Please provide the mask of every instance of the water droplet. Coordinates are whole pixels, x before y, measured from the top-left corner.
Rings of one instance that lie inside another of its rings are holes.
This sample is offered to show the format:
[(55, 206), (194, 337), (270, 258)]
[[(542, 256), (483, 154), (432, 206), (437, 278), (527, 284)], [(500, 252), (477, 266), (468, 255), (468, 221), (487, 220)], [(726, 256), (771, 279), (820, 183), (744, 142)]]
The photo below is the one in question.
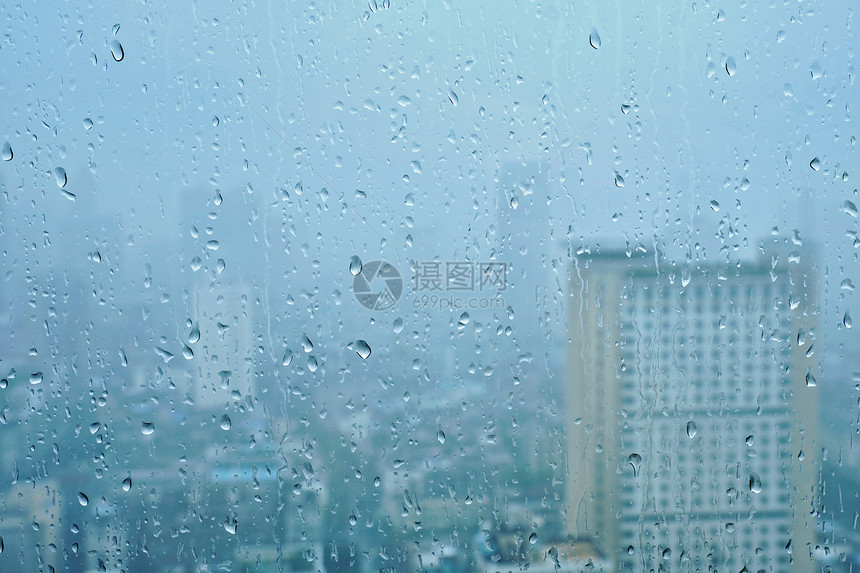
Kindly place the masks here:
[(847, 310), (844, 314), (843, 319), (843, 326), (847, 329), (851, 329), (853, 325), (852, 319), (848, 311)]
[(43, 381), (43, 376), (42, 372), (37, 372), (32, 374), (31, 373), (29, 380), (30, 384), (34, 385), (39, 384)]
[(633, 468), (634, 477), (636, 477), (638, 474), (642, 459), (638, 453), (633, 453), (628, 456), (628, 461)]
[(220, 123), (220, 120), (217, 115), (215, 116), (213, 116), (213, 118), (212, 123), (213, 127), (217, 127)]
[(620, 188), (624, 186), (624, 180), (622, 176), (618, 173), (616, 172), (614, 175), (614, 183), (616, 187)]
[(293, 352), (288, 348), (287, 348), (284, 353), (282, 360), (282, 365), (285, 366), (289, 366), (291, 363), (293, 359)]
[(191, 260), (190, 265), (191, 269), (196, 272), (197, 271), (202, 267), (202, 261), (199, 256), (196, 256)]
[(188, 344), (194, 344), (200, 340), (200, 331), (198, 327), (194, 326), (191, 330), (188, 337)]
[(122, 61), (124, 57), (124, 51), (122, 46), (119, 41), (113, 40), (110, 45), (110, 50), (113, 57), (116, 62)]
[(734, 58), (730, 56), (727, 58), (725, 66), (726, 71), (729, 76), (734, 76), (737, 71), (737, 66)]
[(92, 119), (88, 117), (83, 120), (83, 123), (86, 131), (92, 128), (94, 124)]
[(380, 487), (381, 483), (381, 480), (379, 476), (375, 477), (373, 481), (373, 485), (376, 487)]
[(713, 211), (718, 212), (720, 209), (720, 203), (715, 200), (711, 200), (709, 204)]
[(758, 474), (754, 472), (750, 474), (749, 483), (749, 488), (750, 492), (758, 494), (762, 491), (762, 485), (761, 480)]
[(223, 430), (227, 431), (231, 429), (232, 423), (230, 417), (226, 414), (225, 414), (221, 417), (220, 424), (220, 428)]
[(354, 515), (350, 515), (348, 520), (350, 525), (354, 526), (357, 522), (357, 517)]
[(809, 165), (814, 171), (818, 171), (820, 168), (820, 162), (819, 158), (816, 157), (811, 160)]
[(361, 339), (360, 339), (355, 342), (354, 346), (355, 350), (359, 357), (363, 359), (367, 359), (371, 354), (371, 349), (367, 342)]
[(80, 504), (80, 505), (85, 507), (88, 505), (89, 501), (88, 497), (82, 492), (78, 492), (78, 500)]
[(534, 532), (532, 533), (531, 533), (528, 539), (530, 544), (536, 544), (538, 537), (536, 533)]
[(120, 29), (120, 25), (121, 24), (117, 23), (113, 25), (112, 30), (113, 34), (116, 35)]
[(751, 447), (754, 445), (754, 441), (755, 441), (754, 435), (748, 435), (745, 440), (745, 444), (749, 447)]
[(357, 255), (353, 255), (350, 259), (349, 264), (349, 270), (352, 275), (356, 276), (361, 273), (362, 267), (362, 261)]
[(2, 537), (0, 537), (0, 554), (2, 554), (3, 553), (5, 549), (5, 545)]
[(192, 349), (187, 345), (185, 345), (182, 352), (184, 358), (189, 360), (193, 358), (194, 354)]
[(717, 14), (716, 19), (717, 22), (721, 22), (725, 21), (726, 15), (724, 11), (725, 10), (719, 9)]
[(458, 322), (458, 327), (461, 328), (465, 327), (469, 322), (470, 321), (470, 317), (468, 313), (469, 312), (463, 312), (460, 316)]
[(626, 115), (629, 114), (629, 113), (632, 108), (632, 106), (628, 104), (622, 104), (621, 107), (622, 114)]
[(11, 161), (13, 157), (13, 152), (10, 143), (6, 142), (0, 151), (0, 159), (7, 161)]
[(852, 201), (846, 200), (843, 205), (843, 211), (847, 214), (853, 217), (858, 217), (858, 210), (856, 206)]
[(64, 188), (67, 183), (67, 177), (66, 172), (63, 168), (59, 167), (54, 169), (55, 181), (59, 188)]
[(231, 520), (227, 520), (224, 524), (224, 529), (229, 533), (235, 535), (238, 529), (238, 523), (236, 519)]
[(155, 427), (153, 423), (149, 422), (143, 422), (141, 425), (141, 431), (143, 435), (150, 435), (155, 431)]
[(665, 561), (666, 560), (670, 559), (672, 553), (670, 548), (665, 548), (662, 553), (662, 557)]
[(442, 429), (439, 429), (437, 433), (437, 440), (441, 443), (439, 444), (444, 444), (446, 439), (445, 433), (444, 433)]
[(403, 322), (402, 318), (398, 318), (394, 320), (393, 325), (393, 330), (395, 334), (399, 334), (402, 331), (403, 327)]
[(816, 379), (812, 373), (813, 372), (807, 372), (805, 379), (807, 387), (816, 387), (817, 383)]
[(687, 424), (686, 431), (689, 438), (694, 438), (697, 433), (697, 426), (695, 422), (690, 420)]
[(129, 476), (122, 481), (122, 489), (127, 492), (131, 490), (132, 484), (132, 480)]
[(304, 352), (309, 353), (313, 350), (313, 344), (306, 334), (302, 341), (302, 345)]
[(4, 378), (2, 379), (0, 379), (0, 389), (4, 389), (8, 387), (8, 379)]
[(592, 29), (589, 35), (589, 43), (593, 49), (598, 50), (601, 46), (601, 40), (599, 35), (596, 29)]
[(635, 549), (633, 545), (629, 545), (627, 549), (627, 553), (630, 555), (632, 555), (635, 553)]
[(459, 99), (457, 95), (453, 90), (449, 90), (448, 95), (449, 100), (452, 104), (453, 106), (457, 106), (459, 102)]
[(311, 354), (308, 358), (307, 365), (308, 369), (311, 373), (315, 373), (318, 370), (319, 366), (317, 359), (313, 356)]

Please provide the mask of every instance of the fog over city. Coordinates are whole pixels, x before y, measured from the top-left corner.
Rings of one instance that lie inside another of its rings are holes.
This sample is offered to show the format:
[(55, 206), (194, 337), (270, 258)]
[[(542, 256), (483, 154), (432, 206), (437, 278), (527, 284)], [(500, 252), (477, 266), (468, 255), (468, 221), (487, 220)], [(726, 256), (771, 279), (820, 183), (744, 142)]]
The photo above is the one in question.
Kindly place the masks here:
[(361, 0), (352, 2), (1, 3), (0, 144), (0, 317), (7, 333), (0, 343), (0, 563), (1, 571), (434, 571), (450, 573), (515, 571), (857, 571), (860, 566), (859, 362), (852, 316), (860, 318), (856, 122), (856, 8), (849, 2), (612, 3)]

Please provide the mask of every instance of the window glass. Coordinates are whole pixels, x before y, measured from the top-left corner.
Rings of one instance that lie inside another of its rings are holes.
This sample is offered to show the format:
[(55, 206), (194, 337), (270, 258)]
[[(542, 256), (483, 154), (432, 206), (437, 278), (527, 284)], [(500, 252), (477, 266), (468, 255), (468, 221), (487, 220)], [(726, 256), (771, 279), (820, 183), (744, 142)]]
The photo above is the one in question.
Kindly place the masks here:
[(851, 316), (859, 316), (855, 101), (856, 6), (849, 2), (610, 3), (363, 0), (356, 2), (224, 1), (108, 3), (95, 2), (1, 4), (0, 281), (0, 571), (242, 571), (503, 573), (509, 571), (853, 571), (860, 567), (860, 453), (860, 364)]

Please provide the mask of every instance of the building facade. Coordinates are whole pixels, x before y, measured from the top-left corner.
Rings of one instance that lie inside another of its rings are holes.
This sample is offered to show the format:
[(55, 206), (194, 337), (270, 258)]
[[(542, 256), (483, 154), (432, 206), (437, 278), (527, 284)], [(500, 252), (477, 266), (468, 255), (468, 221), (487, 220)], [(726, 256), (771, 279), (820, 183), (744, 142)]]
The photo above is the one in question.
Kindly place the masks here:
[(808, 255), (777, 248), (763, 249), (759, 261), (728, 266), (691, 269), (664, 264), (654, 253), (585, 253), (577, 257), (572, 276), (569, 304), (570, 347), (567, 392), (568, 449), (567, 520), (570, 535), (593, 535), (613, 556), (619, 571), (813, 571), (818, 465), (815, 334), (816, 279), (806, 266)]

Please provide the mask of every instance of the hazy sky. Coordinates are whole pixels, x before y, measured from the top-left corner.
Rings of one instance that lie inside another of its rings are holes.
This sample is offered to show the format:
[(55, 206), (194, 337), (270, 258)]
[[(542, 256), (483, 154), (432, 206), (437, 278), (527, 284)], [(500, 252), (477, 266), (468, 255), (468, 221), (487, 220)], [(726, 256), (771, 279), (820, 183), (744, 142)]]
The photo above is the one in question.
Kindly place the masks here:
[[(270, 264), (295, 265), (294, 283), (273, 286), (280, 291), (317, 286), (324, 298), (337, 289), (349, 295), (348, 257), (392, 260), (405, 272), (411, 259), (489, 257), (498, 243), (493, 221), (520, 217), (527, 209), (499, 209), (497, 180), (504, 162), (538, 162), (544, 184), (533, 195), (506, 189), (514, 203), (548, 202), (551, 219), (533, 222), (536, 236), (592, 245), (608, 240), (661, 248), (674, 257), (709, 263), (746, 257), (772, 229), (818, 243), (826, 285), (825, 328), (833, 336), (847, 309), (860, 316), (855, 294), (839, 288), (843, 280), (859, 281), (853, 233), (858, 219), (845, 211), (845, 201), (857, 201), (853, 168), (857, 160), (851, 102), (860, 101), (854, 78), (855, 16), (850, 2), (615, 2), (412, 2), (375, 0), (373, 10), (367, 2), (207, 2), (118, 5), (108, 2), (4, 5), (0, 96), (5, 103), (0, 138), (12, 145), (14, 160), (0, 163), (8, 200), (2, 207), (31, 222), (35, 236), (71, 225), (117, 260), (122, 272), (141, 278), (150, 263), (154, 282), (166, 285), (185, 260), (175, 253), (190, 245), (187, 212), (195, 208), (210, 209), (217, 192), (239, 222), (218, 239), (262, 250)], [(65, 168), (69, 182), (60, 190), (56, 168)], [(94, 248), (80, 245), (81, 258)]]

